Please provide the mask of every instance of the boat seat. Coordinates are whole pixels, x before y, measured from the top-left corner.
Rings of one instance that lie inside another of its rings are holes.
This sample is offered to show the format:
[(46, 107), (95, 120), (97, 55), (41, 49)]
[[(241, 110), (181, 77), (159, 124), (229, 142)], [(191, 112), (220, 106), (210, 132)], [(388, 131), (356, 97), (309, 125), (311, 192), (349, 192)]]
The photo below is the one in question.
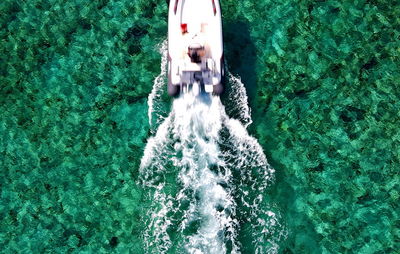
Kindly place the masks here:
[(201, 71), (201, 65), (196, 63), (188, 62), (184, 62), (183, 66), (185, 66), (181, 69), (184, 71)]

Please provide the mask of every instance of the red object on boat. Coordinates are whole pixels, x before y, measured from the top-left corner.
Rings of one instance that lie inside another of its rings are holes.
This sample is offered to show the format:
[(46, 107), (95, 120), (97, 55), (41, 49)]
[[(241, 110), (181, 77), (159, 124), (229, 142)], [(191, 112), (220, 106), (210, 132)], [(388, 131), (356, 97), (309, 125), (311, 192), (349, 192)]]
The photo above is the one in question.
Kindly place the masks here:
[(188, 32), (187, 29), (187, 24), (186, 23), (182, 23), (181, 25), (181, 29), (182, 33), (187, 33)]

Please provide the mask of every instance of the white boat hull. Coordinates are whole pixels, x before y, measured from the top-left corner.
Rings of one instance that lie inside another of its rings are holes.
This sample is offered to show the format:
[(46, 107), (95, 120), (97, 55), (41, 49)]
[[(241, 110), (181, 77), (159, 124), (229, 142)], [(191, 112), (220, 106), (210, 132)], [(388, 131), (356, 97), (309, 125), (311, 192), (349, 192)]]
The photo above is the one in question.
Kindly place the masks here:
[(199, 92), (213, 93), (218, 95), (222, 93), (223, 89), (224, 68), (223, 55), (223, 43), (221, 13), (219, 0), (170, 0), (169, 6), (168, 29), (168, 91), (171, 96), (175, 96), (184, 91), (183, 87), (190, 88), (194, 83), (198, 84)]

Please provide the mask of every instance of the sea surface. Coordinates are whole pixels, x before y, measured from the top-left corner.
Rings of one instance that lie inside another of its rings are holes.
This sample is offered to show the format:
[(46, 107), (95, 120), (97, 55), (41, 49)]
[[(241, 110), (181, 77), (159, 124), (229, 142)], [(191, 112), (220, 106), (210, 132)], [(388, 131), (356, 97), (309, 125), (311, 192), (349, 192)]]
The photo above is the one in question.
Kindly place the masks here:
[(326, 0), (314, 1), (222, 0), (225, 58), (227, 66), (227, 89), (221, 97), (190, 94), (171, 99), (166, 93), (167, 5), (165, 0), (101, 0), (97, 1), (69, 0), (2, 0), (0, 7), (0, 253), (282, 253), (347, 253), (384, 254), (400, 253), (400, 2), (376, 0), (340, 1)]

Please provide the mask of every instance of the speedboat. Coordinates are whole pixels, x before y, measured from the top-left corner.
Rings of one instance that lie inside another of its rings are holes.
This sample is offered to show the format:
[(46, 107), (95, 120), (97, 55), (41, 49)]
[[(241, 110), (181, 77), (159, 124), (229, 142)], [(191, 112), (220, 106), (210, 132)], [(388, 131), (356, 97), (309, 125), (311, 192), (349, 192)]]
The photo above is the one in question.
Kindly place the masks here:
[(219, 0), (169, 0), (168, 30), (168, 92), (170, 96), (174, 96), (191, 91), (195, 93), (211, 93), (215, 95), (220, 95), (223, 91), (224, 69), (221, 12)]

